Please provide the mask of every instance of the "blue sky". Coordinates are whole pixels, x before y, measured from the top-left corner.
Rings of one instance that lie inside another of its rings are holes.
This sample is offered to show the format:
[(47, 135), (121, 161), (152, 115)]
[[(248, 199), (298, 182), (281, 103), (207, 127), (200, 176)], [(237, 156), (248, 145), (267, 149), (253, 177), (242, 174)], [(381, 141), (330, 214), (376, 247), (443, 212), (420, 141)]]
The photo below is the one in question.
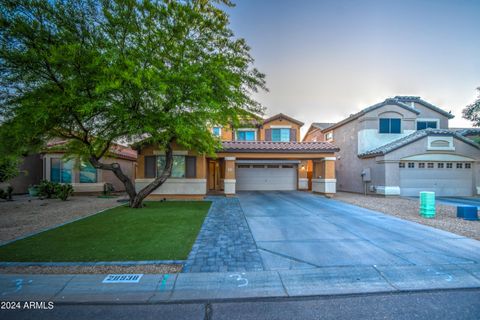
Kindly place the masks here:
[(245, 38), (255, 59), (255, 66), (267, 75), (267, 85), (271, 92), (259, 94), (255, 97), (267, 107), (267, 115), (283, 112), (305, 122), (304, 133), (311, 122), (335, 122), (368, 106), (397, 95), (416, 95), (453, 113), (455, 117), (450, 123), (450, 127), (469, 127), (471, 123), (461, 118), (461, 110), (468, 104), (474, 101), (477, 95), (476, 88), (480, 86), (480, 1), (452, 0), (327, 0), (234, 0), (236, 7), (228, 10), (231, 20), (231, 27), (237, 36)]

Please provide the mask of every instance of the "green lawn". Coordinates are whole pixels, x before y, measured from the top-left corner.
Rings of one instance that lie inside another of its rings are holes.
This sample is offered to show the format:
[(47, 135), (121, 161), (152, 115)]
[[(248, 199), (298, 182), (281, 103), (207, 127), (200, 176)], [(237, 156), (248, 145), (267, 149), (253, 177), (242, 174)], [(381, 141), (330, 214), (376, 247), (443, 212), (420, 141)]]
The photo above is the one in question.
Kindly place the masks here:
[(210, 202), (195, 202), (174, 201), (170, 202), (147, 202), (144, 209), (133, 209), (126, 207), (117, 207), (98, 214), (0, 247), (0, 261), (30, 261), (34, 262), (43, 261), (66, 261), (115, 261), (138, 260), (162, 260), (185, 259), (189, 253), (211, 204)]

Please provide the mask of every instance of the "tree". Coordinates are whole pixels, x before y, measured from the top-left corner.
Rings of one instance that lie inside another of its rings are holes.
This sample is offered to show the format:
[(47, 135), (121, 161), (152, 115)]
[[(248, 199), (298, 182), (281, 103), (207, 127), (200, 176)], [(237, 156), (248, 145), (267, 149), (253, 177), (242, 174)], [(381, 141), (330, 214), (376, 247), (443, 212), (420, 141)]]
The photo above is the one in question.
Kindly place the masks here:
[[(228, 0), (49, 0), (0, 0), (2, 4), (0, 15), (0, 106), (3, 131), (10, 136), (9, 147), (14, 149), (27, 144), (39, 147), (48, 139), (58, 137), (68, 140), (67, 153), (89, 161), (95, 168), (112, 171), (124, 184), (132, 207), (140, 207), (143, 199), (170, 176), (172, 167), (172, 143), (176, 142), (188, 149), (207, 154), (213, 154), (220, 144), (208, 131), (211, 124), (236, 126), (242, 118), (250, 114), (261, 114), (264, 108), (252, 98), (252, 93), (265, 88), (264, 76), (254, 68), (247, 44), (243, 39), (236, 39), (228, 26), (228, 15), (218, 7), (234, 5)], [(141, 139), (157, 144), (166, 151), (166, 161), (163, 173), (142, 190), (136, 192), (133, 183), (122, 171), (117, 163), (108, 164), (101, 161), (108, 155), (112, 144), (118, 142), (133, 142)]]
[(19, 173), (20, 172), (18, 168), (19, 164), (18, 158), (12, 157), (0, 157), (0, 183), (6, 182), (16, 177)]
[(477, 90), (479, 93), (476, 100), (471, 104), (465, 107), (462, 112), (464, 118), (473, 122), (473, 126), (478, 127), (480, 126), (480, 87), (478, 87)]

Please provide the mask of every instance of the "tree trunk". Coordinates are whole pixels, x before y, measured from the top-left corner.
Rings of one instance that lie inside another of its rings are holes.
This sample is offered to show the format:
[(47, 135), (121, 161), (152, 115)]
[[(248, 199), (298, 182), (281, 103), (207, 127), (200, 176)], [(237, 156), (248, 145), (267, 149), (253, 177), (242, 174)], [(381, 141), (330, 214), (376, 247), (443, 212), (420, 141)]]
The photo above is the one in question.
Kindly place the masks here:
[(173, 153), (170, 143), (166, 150), (166, 161), (164, 169), (161, 175), (159, 176), (151, 183), (138, 192), (131, 203), (131, 208), (137, 208), (141, 207), (143, 200), (152, 192), (163, 184), (171, 175), (173, 164)]
[(91, 157), (90, 161), (93, 166), (98, 169), (107, 170), (112, 171), (115, 175), (124, 185), (127, 193), (129, 197), (129, 203), (130, 207), (135, 208), (141, 208), (143, 200), (152, 192), (157, 188), (161, 186), (171, 175), (173, 164), (173, 153), (170, 142), (166, 149), (166, 161), (164, 169), (161, 175), (157, 177), (154, 181), (149, 184), (137, 193), (134, 185), (130, 178), (124, 174), (119, 164), (117, 163), (106, 164), (102, 163), (95, 157)]

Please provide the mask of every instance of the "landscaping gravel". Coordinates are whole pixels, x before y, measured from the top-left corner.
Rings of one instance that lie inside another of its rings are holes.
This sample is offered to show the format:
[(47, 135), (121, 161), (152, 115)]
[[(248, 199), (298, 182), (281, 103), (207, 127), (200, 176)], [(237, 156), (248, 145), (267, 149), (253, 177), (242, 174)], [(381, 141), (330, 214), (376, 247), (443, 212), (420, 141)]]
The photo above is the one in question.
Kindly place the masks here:
[(117, 201), (121, 197), (109, 198), (99, 198), (96, 196), (73, 196), (66, 201), (62, 201), (58, 199), (47, 199), (41, 200), (37, 198), (31, 198), (27, 196), (14, 196), (14, 201), (4, 201), (0, 202), (0, 242), (7, 241), (52, 227), (76, 219), (94, 214), (101, 210), (120, 205)]
[(395, 197), (366, 196), (359, 194), (348, 193), (342, 192), (338, 192), (334, 198), (341, 201), (401, 218), (437, 228), (457, 234), (475, 239), (480, 240), (480, 221), (467, 221), (462, 219), (456, 218), (456, 207), (442, 204), (436, 204), (436, 217), (433, 219), (422, 218), (419, 214), (419, 200)]
[(47, 267), (43, 266), (15, 267), (0, 267), (0, 274), (7, 274), (5, 273), (14, 274), (130, 274), (134, 273), (153, 274), (177, 273), (181, 271), (182, 267), (181, 265), (171, 264), (162, 264), (158, 265), (149, 265), (127, 266), (83, 266), (53, 267), (49, 266)]

